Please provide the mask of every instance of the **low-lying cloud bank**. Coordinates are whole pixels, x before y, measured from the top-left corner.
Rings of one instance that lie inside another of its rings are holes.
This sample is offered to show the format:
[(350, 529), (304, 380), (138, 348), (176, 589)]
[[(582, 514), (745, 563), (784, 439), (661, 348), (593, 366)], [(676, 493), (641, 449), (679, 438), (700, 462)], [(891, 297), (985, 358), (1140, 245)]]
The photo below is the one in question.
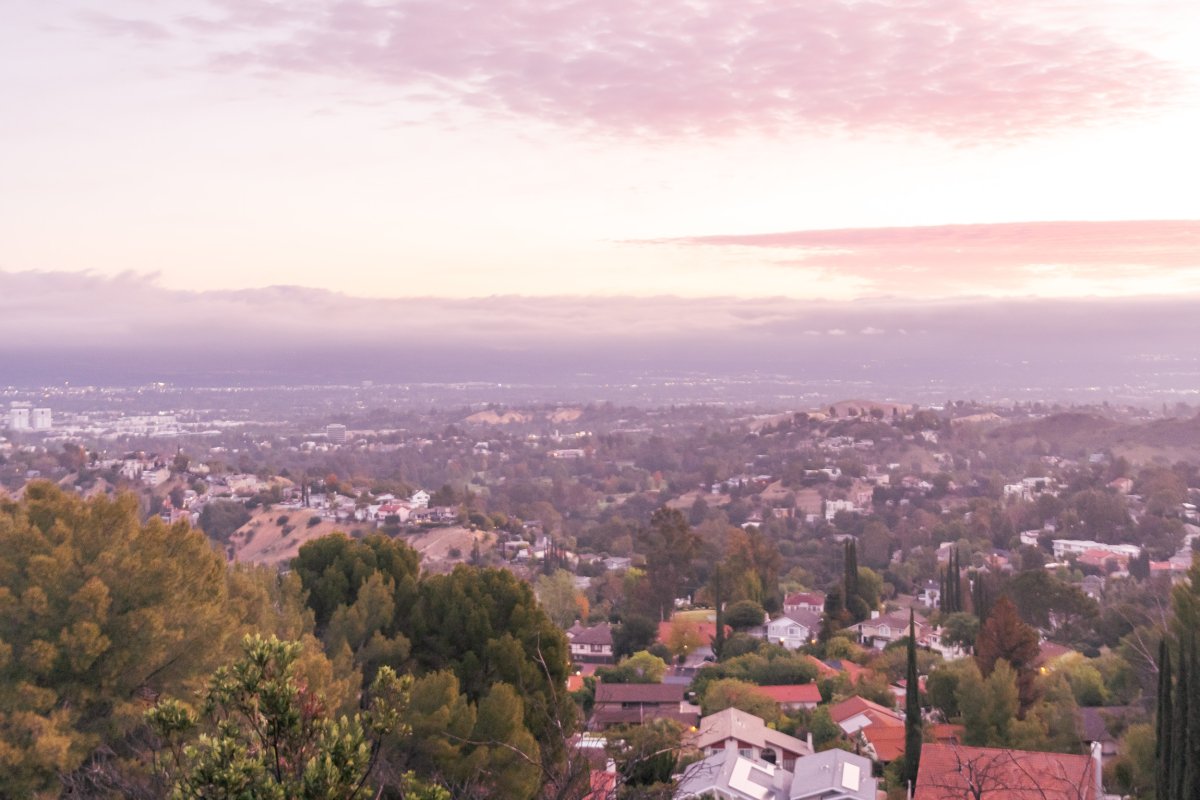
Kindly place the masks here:
[(251, 382), (291, 381), (317, 383), (341, 380), (555, 380), (557, 376), (589, 374), (623, 381), (636, 373), (697, 373), (719, 377), (756, 372), (787, 376), (971, 385), (972, 381), (1019, 387), (1042, 381), (1123, 383), (1168, 380), (1196, 385), (1194, 344), (1200, 337), (1195, 297), (1075, 300), (1004, 300), (807, 302), (789, 299), (527, 297), (366, 299), (300, 287), (198, 292), (163, 289), (150, 276), (0, 271), (0, 385), (65, 380), (112, 384), (159, 378), (201, 384), (232, 375)]

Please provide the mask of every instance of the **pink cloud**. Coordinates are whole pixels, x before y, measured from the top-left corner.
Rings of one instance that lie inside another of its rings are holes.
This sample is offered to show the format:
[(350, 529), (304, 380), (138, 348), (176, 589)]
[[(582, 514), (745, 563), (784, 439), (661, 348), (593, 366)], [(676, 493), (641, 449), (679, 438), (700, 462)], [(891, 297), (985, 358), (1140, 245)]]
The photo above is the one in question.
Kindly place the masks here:
[(1032, 288), (1050, 276), (1095, 283), (1148, 279), (1160, 281), (1174, 277), (1189, 280), (1200, 289), (1200, 220), (1101, 221), (1068, 221), (800, 231), (743, 235), (719, 235), (661, 240), (652, 243), (768, 251), (780, 265), (810, 268), (857, 278), (879, 291), (911, 293), (915, 290), (939, 294), (948, 290), (984, 292)]
[(221, 64), (286, 74), (309, 73), (363, 79), (407, 91), (431, 89), (464, 105), (621, 135), (725, 134), (748, 131), (784, 133), (809, 127), (929, 131), (952, 140), (1001, 140), (1102, 121), (1165, 103), (1181, 81), (1173, 66), (1106, 36), (1100, 29), (1018, 20), (1014, 6), (961, 0), (748, 0), (739, 3), (678, 0), (491, 0), (486, 4), (457, 0), (413, 0), (397, 5), (358, 0), (276, 3), (263, 0), (214, 0), (221, 17), (180, 21), (201, 36), (217, 27), (237, 36), (238, 47), (217, 40)]

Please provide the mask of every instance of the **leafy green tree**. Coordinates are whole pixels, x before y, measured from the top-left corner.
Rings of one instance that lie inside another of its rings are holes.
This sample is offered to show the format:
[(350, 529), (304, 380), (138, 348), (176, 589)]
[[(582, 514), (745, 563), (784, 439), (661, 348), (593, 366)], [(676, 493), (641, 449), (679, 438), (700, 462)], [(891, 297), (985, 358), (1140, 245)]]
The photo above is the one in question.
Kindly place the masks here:
[[(173, 797), (190, 800), (243, 797), (288, 800), (348, 800), (370, 794), (369, 780), (383, 737), (402, 726), (399, 713), (409, 690), (409, 679), (401, 679), (388, 668), (381, 669), (372, 686), (369, 703), (362, 714), (335, 720), (325, 714), (321, 698), (311, 694), (297, 678), (295, 669), (300, 643), (246, 636), (243, 656), (231, 665), (217, 669), (208, 685), (200, 717), (174, 698), (161, 700), (145, 716), (151, 727), (162, 741), (166, 755), (160, 759), (168, 774)], [(210, 724), (206, 731), (198, 731), (201, 717)]]
[(961, 676), (956, 693), (956, 699), (965, 729), (964, 743), (974, 746), (1008, 747), (1011, 739), (1010, 731), (1019, 707), (1016, 674), (1006, 661), (1000, 660), (993, 665), (992, 673), (985, 679), (977, 669), (966, 669)]
[(759, 717), (768, 722), (776, 722), (779, 716), (779, 709), (777, 703), (759, 691), (757, 685), (736, 679), (718, 679), (708, 684), (701, 701), (702, 712), (706, 715), (712, 714), (733, 707)]
[(596, 673), (600, 680), (606, 683), (661, 683), (666, 672), (667, 665), (664, 660), (644, 650), (622, 660), (619, 664), (612, 666), (602, 666), (597, 669)]
[(561, 628), (569, 628), (580, 616), (580, 594), (575, 585), (574, 576), (565, 570), (559, 569), (548, 575), (540, 575), (535, 582), (535, 592), (542, 607), (553, 622)]
[(302, 546), (291, 567), (300, 578), (303, 587), (308, 594), (308, 604), (313, 610), (318, 631), (323, 632), (338, 606), (350, 606), (356, 601), (360, 589), (375, 572), (390, 580), (395, 610), (406, 612), (414, 604), (419, 574), (419, 555), (405, 543), (377, 534), (355, 541), (340, 532), (311, 541)]
[(478, 703), (493, 684), (501, 682), (521, 688), (526, 726), (545, 745), (556, 721), (570, 719), (573, 705), (560, 687), (565, 685), (569, 667), (569, 653), (565, 634), (550, 621), (536, 601), (531, 587), (507, 570), (458, 566), (449, 574), (428, 576), (420, 582), (418, 599), (403, 627), (412, 644), (412, 658), (422, 671), (453, 670), (470, 702)]
[(181, 693), (220, 662), (241, 624), (227, 604), (229, 590), (225, 564), (203, 535), (184, 524), (168, 527), (156, 518), (141, 524), (136, 500), (132, 495), (84, 501), (46, 482), (29, 483), (21, 502), (0, 501), (0, 797), (53, 797), (98, 749), (133, 758), (126, 738), (141, 726), (142, 697), (162, 692)]
[(723, 621), (736, 631), (743, 631), (755, 627), (761, 627), (764, 623), (766, 613), (760, 604), (751, 600), (742, 600), (731, 604), (726, 608)]

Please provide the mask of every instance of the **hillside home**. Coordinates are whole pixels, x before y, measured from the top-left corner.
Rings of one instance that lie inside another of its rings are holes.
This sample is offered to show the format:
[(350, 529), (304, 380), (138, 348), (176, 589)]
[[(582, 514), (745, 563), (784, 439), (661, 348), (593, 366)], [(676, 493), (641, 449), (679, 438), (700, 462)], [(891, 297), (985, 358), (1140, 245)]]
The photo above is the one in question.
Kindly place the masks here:
[(640, 724), (649, 719), (664, 718), (675, 719), (687, 727), (695, 727), (699, 721), (699, 707), (686, 702), (684, 698), (686, 686), (681, 684), (610, 684), (600, 683), (596, 687), (593, 711), (589, 727), (593, 730), (602, 730), (619, 724)]
[(819, 630), (821, 619), (820, 614), (807, 610), (793, 610), (786, 613), (767, 623), (765, 633), (767, 641), (794, 650), (798, 649), (814, 641)]
[(611, 628), (607, 621), (591, 627), (584, 627), (577, 623), (566, 632), (569, 643), (572, 660), (578, 663), (590, 663), (609, 664), (613, 663), (613, 640)]
[(927, 743), (922, 748), (914, 800), (961, 800), (968, 797), (977, 800), (1101, 800), (1105, 797), (1101, 782), (1101, 769), (1098, 755), (1089, 756)]
[(689, 766), (680, 778), (673, 800), (690, 800), (694, 798), (715, 797), (724, 800), (876, 800), (877, 782), (872, 775), (871, 763), (864, 757), (836, 749), (798, 759), (792, 771), (768, 762), (745, 757), (730, 751), (721, 751)]
[(723, 751), (735, 752), (744, 757), (767, 761), (788, 770), (792, 769), (797, 759), (813, 754), (813, 748), (810, 743), (769, 728), (761, 718), (735, 708), (729, 708), (702, 718), (691, 744), (707, 757)]

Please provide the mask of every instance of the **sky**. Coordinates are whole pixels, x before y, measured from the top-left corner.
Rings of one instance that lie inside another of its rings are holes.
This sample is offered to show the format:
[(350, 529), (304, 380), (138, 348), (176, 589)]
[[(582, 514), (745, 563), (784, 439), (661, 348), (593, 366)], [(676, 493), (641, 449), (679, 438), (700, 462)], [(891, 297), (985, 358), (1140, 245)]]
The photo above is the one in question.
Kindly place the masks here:
[[(643, 298), (674, 309), (671, 299), (728, 298), (702, 307), (718, 323), (769, 324), (758, 299), (847, 305), (857, 329), (826, 321), (795, 330), (886, 329), (855, 316), (864, 308), (985, 301), (1200, 297), (1200, 4), (1190, 0), (492, 0), (6, 0), (0, 7), (0, 283), (0, 307), (13, 321), (32, 308), (53, 309), (65, 285), (207, 308), (212, 320), (231, 303), (305, 298), (308, 317), (333, 302), (443, 298), (456, 315), (472, 316), (473, 298), (506, 298), (505, 314), (537, 298)], [(632, 302), (621, 313), (645, 326)]]

